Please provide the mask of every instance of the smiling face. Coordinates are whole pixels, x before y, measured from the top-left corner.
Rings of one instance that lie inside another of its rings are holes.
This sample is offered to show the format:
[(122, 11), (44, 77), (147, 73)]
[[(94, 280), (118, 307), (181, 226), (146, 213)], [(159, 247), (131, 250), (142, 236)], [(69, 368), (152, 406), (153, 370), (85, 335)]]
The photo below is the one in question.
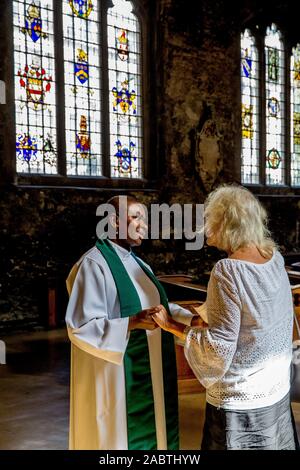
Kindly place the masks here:
[(146, 216), (144, 207), (140, 204), (136, 202), (128, 202), (127, 225), (127, 244), (131, 246), (140, 246), (142, 242), (145, 237), (147, 231)]
[(135, 199), (123, 197), (122, 200), (113, 201), (115, 207), (116, 213), (111, 219), (111, 224), (116, 230), (116, 237), (113, 241), (127, 249), (133, 246), (140, 246), (147, 233), (148, 227), (146, 221), (146, 211), (143, 205), (137, 202)]

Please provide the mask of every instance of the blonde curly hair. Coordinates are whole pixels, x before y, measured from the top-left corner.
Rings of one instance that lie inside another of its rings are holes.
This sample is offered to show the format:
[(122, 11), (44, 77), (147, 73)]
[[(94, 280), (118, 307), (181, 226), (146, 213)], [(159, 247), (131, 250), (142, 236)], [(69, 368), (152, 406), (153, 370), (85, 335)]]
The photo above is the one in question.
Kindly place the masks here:
[(205, 228), (205, 234), (209, 237), (214, 236), (217, 248), (229, 252), (233, 253), (240, 248), (254, 244), (263, 257), (271, 257), (276, 246), (267, 227), (267, 213), (259, 201), (250, 191), (243, 187), (236, 185), (222, 185), (209, 194), (204, 206)]

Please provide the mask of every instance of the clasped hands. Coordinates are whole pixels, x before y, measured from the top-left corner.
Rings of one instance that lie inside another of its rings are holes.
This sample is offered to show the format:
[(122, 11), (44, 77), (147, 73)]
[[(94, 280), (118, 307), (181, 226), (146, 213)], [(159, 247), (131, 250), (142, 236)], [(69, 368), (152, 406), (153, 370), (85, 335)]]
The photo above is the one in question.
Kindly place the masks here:
[(142, 310), (138, 314), (134, 315), (129, 318), (129, 330), (140, 329), (153, 330), (161, 326), (155, 319), (155, 315), (160, 315), (161, 319), (161, 323), (164, 323), (167, 327), (167, 320), (169, 316), (164, 306), (162, 304), (157, 306)]
[[(160, 304), (160, 305), (143, 310), (137, 314), (130, 317), (128, 330), (139, 329), (153, 330), (159, 327), (176, 335), (176, 331), (181, 332), (186, 326), (175, 321), (168, 313), (165, 307)], [(198, 327), (203, 327), (205, 324), (199, 315), (197, 315), (192, 318), (191, 326)]]

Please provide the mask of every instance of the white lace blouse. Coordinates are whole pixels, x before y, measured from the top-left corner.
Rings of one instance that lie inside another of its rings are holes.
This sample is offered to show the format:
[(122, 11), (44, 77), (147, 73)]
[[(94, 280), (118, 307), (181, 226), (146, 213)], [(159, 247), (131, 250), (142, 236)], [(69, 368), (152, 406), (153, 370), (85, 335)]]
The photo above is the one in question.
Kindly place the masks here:
[(293, 305), (290, 286), (283, 259), (279, 252), (275, 252), (270, 260), (262, 265), (240, 260), (226, 259), (219, 260), (212, 271), (208, 287), (206, 306), (207, 306), (208, 328), (200, 330), (190, 327), (186, 327), (185, 355), (197, 378), (206, 388), (206, 401), (215, 406), (227, 409), (252, 409), (272, 405), (289, 393), (290, 383), (290, 366), (292, 354)]

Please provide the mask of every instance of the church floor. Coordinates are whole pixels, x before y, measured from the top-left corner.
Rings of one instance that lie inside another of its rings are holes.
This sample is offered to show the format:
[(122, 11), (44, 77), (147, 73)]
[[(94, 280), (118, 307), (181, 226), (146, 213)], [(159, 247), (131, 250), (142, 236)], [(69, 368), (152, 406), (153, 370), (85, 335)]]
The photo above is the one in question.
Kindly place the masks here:
[[(43, 331), (6, 336), (1, 338), (5, 341), (7, 350), (7, 365), (0, 365), (0, 450), (21, 450), (68, 449), (69, 370), (69, 343), (64, 329), (47, 331)], [(180, 409), (181, 449), (197, 450), (200, 446), (204, 414), (205, 398), (204, 393), (180, 394)], [(299, 437), (300, 435), (300, 404), (294, 404), (293, 406)]]

